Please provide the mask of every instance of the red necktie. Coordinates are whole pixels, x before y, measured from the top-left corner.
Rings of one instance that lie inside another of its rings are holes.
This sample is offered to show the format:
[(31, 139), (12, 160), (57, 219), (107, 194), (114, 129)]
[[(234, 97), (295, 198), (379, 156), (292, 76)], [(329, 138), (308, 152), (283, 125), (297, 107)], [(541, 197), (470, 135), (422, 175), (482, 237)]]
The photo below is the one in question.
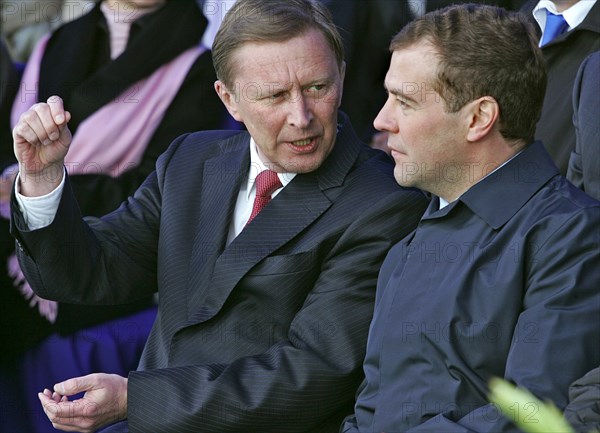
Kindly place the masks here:
[(282, 185), (276, 173), (270, 170), (265, 170), (258, 174), (255, 180), (256, 188), (256, 195), (251, 215), (247, 223), (250, 223), (271, 199), (271, 196), (274, 191), (282, 187)]

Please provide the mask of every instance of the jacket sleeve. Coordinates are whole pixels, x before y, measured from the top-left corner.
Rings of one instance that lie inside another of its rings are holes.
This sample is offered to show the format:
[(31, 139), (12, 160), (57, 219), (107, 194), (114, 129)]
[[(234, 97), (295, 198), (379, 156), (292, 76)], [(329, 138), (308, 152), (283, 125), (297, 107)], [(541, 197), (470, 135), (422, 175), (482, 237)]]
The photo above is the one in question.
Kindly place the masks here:
[[(70, 304), (105, 305), (115, 305), (133, 302), (148, 296), (156, 291), (156, 272), (158, 235), (161, 210), (161, 192), (156, 172), (153, 172), (131, 198), (123, 203), (118, 210), (101, 218), (89, 218), (83, 219), (72, 190), (70, 181), (67, 175), (59, 207), (53, 222), (49, 226), (33, 231), (28, 230), (15, 198), (11, 198), (11, 232), (16, 239), (18, 256), (21, 267), (34, 292), (43, 298)], [(157, 166), (166, 166), (173, 153), (186, 136), (181, 136), (158, 161)]]
[(578, 72), (573, 89), (573, 121), (576, 133), (576, 144), (575, 149), (571, 154), (567, 176), (574, 184), (599, 201), (600, 198), (600, 125), (597, 119), (600, 108), (600, 84), (597, 77), (600, 72), (600, 53), (596, 52), (584, 60)]

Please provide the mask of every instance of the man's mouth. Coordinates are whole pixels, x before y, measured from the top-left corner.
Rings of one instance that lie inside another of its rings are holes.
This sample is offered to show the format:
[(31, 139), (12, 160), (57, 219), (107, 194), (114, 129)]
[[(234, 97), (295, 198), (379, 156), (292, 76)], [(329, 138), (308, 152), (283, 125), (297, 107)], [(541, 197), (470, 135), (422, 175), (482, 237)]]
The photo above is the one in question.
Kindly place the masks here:
[(291, 143), (295, 146), (306, 146), (311, 143), (312, 139), (308, 138), (310, 139), (298, 140), (299, 141), (294, 141)]

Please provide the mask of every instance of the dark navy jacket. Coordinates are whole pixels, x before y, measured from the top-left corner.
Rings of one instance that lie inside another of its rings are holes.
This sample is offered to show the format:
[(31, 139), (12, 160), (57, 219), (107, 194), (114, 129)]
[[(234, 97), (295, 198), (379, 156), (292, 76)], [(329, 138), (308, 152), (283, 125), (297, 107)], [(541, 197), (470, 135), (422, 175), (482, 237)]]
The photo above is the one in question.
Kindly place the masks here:
[[(415, 232), (389, 252), (379, 276), (375, 314), (370, 330), (364, 370), (366, 377), (356, 403), (355, 414), (342, 428), (342, 432), (500, 432), (517, 430), (492, 406), (487, 404), (487, 381), (494, 376), (503, 377), (529, 389), (540, 398), (553, 400), (562, 410), (567, 403), (569, 384), (600, 363), (600, 249), (600, 203), (583, 193), (561, 176), (540, 141), (536, 142), (498, 170), (477, 184), (444, 209), (438, 210), (438, 199), (434, 198)], [(525, 408), (526, 416), (535, 421), (537, 409), (533, 405)]]
[(577, 137), (575, 149), (570, 155), (567, 178), (594, 198), (600, 201), (600, 121), (600, 78), (600, 50), (585, 59), (580, 68), (576, 79), (573, 94), (574, 123)]

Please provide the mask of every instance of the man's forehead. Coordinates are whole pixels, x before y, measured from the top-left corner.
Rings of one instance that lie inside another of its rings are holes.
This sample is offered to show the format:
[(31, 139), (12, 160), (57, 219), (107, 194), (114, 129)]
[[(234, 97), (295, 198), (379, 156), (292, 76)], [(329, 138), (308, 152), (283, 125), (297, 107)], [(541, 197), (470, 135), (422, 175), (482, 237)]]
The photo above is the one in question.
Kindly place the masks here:
[(439, 58), (433, 48), (430, 44), (416, 44), (410, 46), (401, 48), (397, 50), (393, 51), (389, 68), (385, 78), (386, 82), (401, 79), (411, 79), (417, 77), (430, 77), (434, 75), (438, 69), (439, 65)]
[(236, 49), (232, 56), (233, 75), (234, 80), (239, 79), (249, 80), (259, 79), (268, 80), (272, 78), (279, 80), (286, 78), (287, 83), (291, 78), (308, 79), (323, 79), (328, 78), (338, 70), (337, 62), (332, 49), (326, 49), (321, 45), (314, 45), (310, 39), (301, 44), (293, 43), (289, 40), (278, 42), (248, 42)]
[(429, 40), (425, 39), (421, 39), (416, 42), (400, 47), (396, 49), (392, 52), (392, 59), (415, 57), (415, 56), (422, 57), (429, 62), (437, 63), (439, 61), (438, 52), (436, 48)]
[(309, 49), (312, 54), (321, 54), (326, 57), (330, 57), (335, 58), (335, 54), (333, 49), (327, 41), (326, 36), (318, 29), (314, 28), (310, 28), (297, 34), (285, 38), (269, 40), (254, 40), (241, 43), (233, 52), (233, 54), (243, 55), (250, 52), (251, 53), (267, 51), (270, 52), (280, 52), (289, 54), (290, 49), (299, 50), (302, 48)]

